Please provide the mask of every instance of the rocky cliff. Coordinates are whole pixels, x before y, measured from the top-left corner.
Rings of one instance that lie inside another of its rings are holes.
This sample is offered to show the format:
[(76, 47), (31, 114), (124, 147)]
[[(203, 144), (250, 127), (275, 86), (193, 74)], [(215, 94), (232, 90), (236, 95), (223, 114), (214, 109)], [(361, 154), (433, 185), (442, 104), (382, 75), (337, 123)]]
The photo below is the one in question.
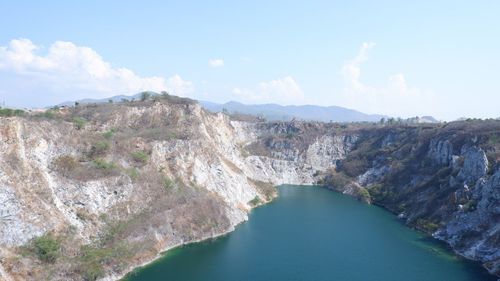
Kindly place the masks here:
[(410, 225), (420, 228), (449, 243), (456, 252), (468, 258), (480, 261), (493, 273), (499, 273), (500, 171), (498, 167), (498, 139), (500, 128), (498, 122), (405, 127), (384, 127), (373, 125), (345, 125), (310, 122), (288, 122), (268, 123), (206, 112), (194, 101), (170, 97), (142, 102), (90, 105), (54, 110), (43, 114), (0, 119), (0, 280), (115, 280), (137, 266), (150, 261), (163, 251), (179, 245), (224, 234), (246, 219), (251, 208), (272, 199), (277, 194), (273, 186), (284, 183), (299, 184), (325, 183), (334, 189), (383, 206), (398, 214)]

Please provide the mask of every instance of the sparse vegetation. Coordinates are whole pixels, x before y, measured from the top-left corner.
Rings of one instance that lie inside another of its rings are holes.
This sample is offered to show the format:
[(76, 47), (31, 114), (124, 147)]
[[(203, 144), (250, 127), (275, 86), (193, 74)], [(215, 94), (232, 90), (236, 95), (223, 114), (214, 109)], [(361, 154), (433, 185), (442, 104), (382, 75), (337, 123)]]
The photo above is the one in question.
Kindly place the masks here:
[(371, 199), (376, 202), (380, 202), (384, 200), (388, 194), (388, 191), (383, 188), (383, 185), (379, 184), (378, 184), (371, 186), (368, 190), (369, 194)]
[(327, 176), (326, 181), (325, 183), (335, 188), (336, 189), (342, 189), (346, 186), (352, 182), (352, 180), (342, 172), (331, 171), (330, 175)]
[(62, 175), (68, 178), (76, 180), (85, 181), (94, 179), (105, 176), (116, 175), (119, 173), (121, 167), (117, 164), (113, 162), (109, 162), (101, 158), (94, 159), (90, 163), (86, 162), (83, 163), (78, 161), (74, 156), (70, 155), (63, 155), (54, 159), (52, 163), (52, 169), (58, 172)]
[(96, 169), (109, 170), (117, 169), (118, 167), (116, 163), (112, 162), (108, 162), (105, 160), (101, 158), (99, 158), (92, 161), (92, 163)]
[(82, 246), (80, 250), (80, 255), (78, 259), (78, 263), (77, 270), (85, 280), (92, 281), (104, 276), (106, 265), (113, 264), (120, 264), (133, 254), (132, 245), (122, 239), (123, 234), (129, 225), (130, 221), (121, 221), (110, 223), (107, 227), (101, 234), (98, 239), (91, 244)]
[(54, 159), (53, 163), (52, 163), (56, 171), (57, 170), (58, 171), (63, 175), (67, 177), (76, 169), (79, 165), (78, 161), (72, 156), (70, 155), (62, 155)]
[(88, 220), (89, 216), (87, 212), (82, 208), (83, 209), (78, 209), (76, 213), (77, 217), (81, 220), (84, 221)]
[(32, 247), (35, 253), (40, 260), (44, 262), (51, 263), (55, 262), (58, 257), (60, 253), (60, 244), (58, 240), (50, 234), (46, 234), (36, 238), (32, 240)]
[(165, 189), (169, 190), (175, 187), (176, 185), (175, 181), (174, 181), (167, 176), (163, 176), (161, 182), (162, 180), (162, 184)]
[(143, 164), (147, 163), (149, 159), (149, 155), (146, 152), (142, 151), (135, 151), (130, 154), (134, 161), (138, 162), (142, 164)]
[(248, 202), (250, 204), (248, 205), (255, 206), (259, 206), (257, 205), (261, 204), (262, 201), (261, 200), (258, 196), (255, 196), (252, 200)]
[(139, 176), (140, 175), (138, 170), (136, 169), (138, 168), (133, 167), (131, 168), (130, 168), (126, 170), (126, 174), (133, 180), (137, 179)]
[(431, 232), (430, 233), (437, 231), (439, 227), (439, 225), (435, 223), (425, 219), (419, 218), (415, 223), (418, 229), (419, 228), (427, 232)]
[(44, 111), (40, 116), (47, 119), (54, 119), (56, 116), (56, 110), (52, 109), (51, 109)]
[(89, 153), (89, 157), (92, 158), (104, 155), (109, 149), (111, 145), (110, 144), (108, 141), (99, 141), (93, 144), (91, 148)]
[(16, 109), (4, 108), (0, 108), (0, 117), (6, 117), (21, 116), (25, 115), (26, 112), (24, 110)]
[(187, 135), (182, 132), (177, 132), (178, 129), (175, 131), (171, 129), (167, 128), (147, 128), (139, 131), (134, 132), (135, 136), (136, 136), (148, 139), (159, 140), (183, 139), (187, 138)]
[(114, 129), (110, 129), (112, 130), (109, 130), (104, 133), (103, 132), (103, 137), (108, 140), (112, 139), (112, 138), (116, 132), (118, 130)]
[(186, 105), (196, 103), (196, 101), (188, 98), (178, 97), (180, 96), (171, 95), (167, 92), (166, 91), (162, 91), (161, 94), (161, 98), (166, 101), (170, 103), (177, 104), (182, 104)]
[[(276, 196), (277, 192), (276, 187), (271, 184), (271, 183), (253, 180), (249, 178), (247, 179), (254, 184), (259, 192), (265, 197), (265, 200), (270, 200)], [(259, 200), (261, 200), (260, 197)]]
[(81, 117), (74, 117), (76, 118), (72, 118), (74, 119), (72, 120), (74, 124), (76, 129), (79, 130), (81, 130), (85, 125), (87, 121), (87, 120)]
[(358, 195), (362, 201), (370, 202), (371, 198), (370, 194), (367, 189), (363, 188), (359, 188), (358, 191)]

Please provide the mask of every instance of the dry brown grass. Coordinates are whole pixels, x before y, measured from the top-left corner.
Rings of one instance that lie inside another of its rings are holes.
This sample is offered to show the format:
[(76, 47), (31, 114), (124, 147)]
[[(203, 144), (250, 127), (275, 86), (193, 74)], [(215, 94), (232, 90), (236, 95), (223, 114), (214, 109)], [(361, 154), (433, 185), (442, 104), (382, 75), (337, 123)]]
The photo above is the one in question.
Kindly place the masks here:
[(263, 195), (266, 201), (270, 201), (272, 199), (277, 196), (277, 190), (275, 186), (274, 186), (270, 183), (261, 181), (253, 180), (249, 178), (247, 179), (256, 187), (259, 192), (259, 193)]

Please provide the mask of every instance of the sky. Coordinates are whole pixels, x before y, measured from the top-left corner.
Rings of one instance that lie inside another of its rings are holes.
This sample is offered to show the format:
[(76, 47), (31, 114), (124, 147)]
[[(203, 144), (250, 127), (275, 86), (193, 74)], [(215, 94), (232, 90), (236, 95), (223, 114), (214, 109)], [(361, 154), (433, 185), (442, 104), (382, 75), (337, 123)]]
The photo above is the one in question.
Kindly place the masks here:
[(442, 120), (453, 120), (461, 117), (500, 118), (500, 0), (455, 1), (313, 1), (123, 1), (28, 1), (18, 0), (0, 2), (0, 105), (26, 108), (46, 106), (84, 98), (103, 98), (123, 94), (134, 94), (143, 90), (166, 91), (177, 95), (215, 102), (237, 101), (252, 104), (259, 103), (334, 105), (355, 109), (363, 112), (405, 117), (431, 115)]

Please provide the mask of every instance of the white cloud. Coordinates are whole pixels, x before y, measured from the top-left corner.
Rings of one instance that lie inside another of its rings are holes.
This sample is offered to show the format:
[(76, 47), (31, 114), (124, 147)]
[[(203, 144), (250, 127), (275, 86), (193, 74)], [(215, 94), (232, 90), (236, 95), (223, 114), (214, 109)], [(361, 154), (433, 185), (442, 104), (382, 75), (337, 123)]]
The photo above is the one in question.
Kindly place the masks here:
[(360, 81), (361, 70), (360, 67), (361, 64), (368, 59), (367, 54), (368, 50), (374, 47), (376, 44), (371, 42), (369, 43), (364, 42), (362, 45), (356, 57), (351, 61), (345, 64), (342, 69), (342, 74), (344, 79), (347, 84), (347, 86), (356, 91), (362, 91), (366, 90), (366, 86), (363, 85)]
[(296, 104), (305, 102), (305, 98), (302, 90), (296, 81), (292, 77), (288, 76), (286, 77), (266, 82), (259, 83), (255, 89), (238, 88), (234, 88), (232, 92), (237, 98), (243, 102), (254, 103), (273, 102), (283, 104)]
[(184, 80), (178, 75), (177, 74), (167, 79), (166, 84), (166, 89), (170, 89), (170, 93), (180, 96), (185, 96), (194, 92), (194, 86), (192, 82)]
[(411, 87), (407, 84), (405, 76), (401, 73), (396, 74), (389, 76), (384, 86), (375, 86), (367, 85), (361, 81), (361, 64), (368, 60), (368, 51), (375, 46), (375, 43), (363, 43), (357, 55), (350, 61), (343, 65), (341, 72), (345, 85), (341, 101), (342, 105), (369, 113), (377, 113), (404, 117), (431, 114), (438, 105), (436, 97), (430, 92)]
[(224, 65), (224, 60), (220, 59), (210, 59), (209, 61), (209, 65), (212, 67), (216, 68), (219, 67), (223, 67)]
[(33, 95), (45, 94), (45, 100), (49, 103), (88, 97), (100, 98), (118, 94), (133, 94), (145, 90), (159, 91), (166, 90), (176, 95), (186, 96), (194, 92), (194, 87), (191, 82), (183, 80), (178, 74), (167, 79), (158, 76), (142, 77), (136, 74), (132, 70), (125, 68), (116, 68), (106, 61), (96, 52), (90, 48), (78, 46), (71, 42), (57, 41), (50, 46), (45, 54), (39, 54), (42, 48), (36, 45), (28, 39), (11, 40), (7, 46), (0, 46), (0, 72), (6, 76), (10, 76), (23, 83), (23, 87), (9, 87), (9, 83), (4, 83), (0, 88), (4, 92), (16, 93), (17, 97), (1, 97), (9, 101), (24, 95), (24, 99), (37, 99)]

